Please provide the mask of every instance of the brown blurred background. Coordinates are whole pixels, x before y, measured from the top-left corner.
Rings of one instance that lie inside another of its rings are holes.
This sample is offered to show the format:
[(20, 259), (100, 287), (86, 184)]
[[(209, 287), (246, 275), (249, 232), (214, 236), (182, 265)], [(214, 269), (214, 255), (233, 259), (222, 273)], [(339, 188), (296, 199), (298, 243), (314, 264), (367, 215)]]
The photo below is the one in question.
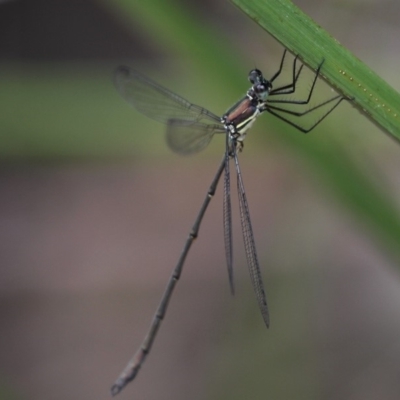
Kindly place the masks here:
[[(247, 90), (247, 72), (256, 66), (271, 77), (279, 64), (283, 48), (228, 1), (140, 1), (12, 0), (0, 2), (0, 258), (0, 399), (107, 399), (112, 383), (141, 342), (222, 155), (224, 142), (217, 137), (205, 152), (189, 158), (173, 155), (164, 144), (162, 126), (140, 115), (121, 99), (112, 84), (112, 70), (121, 63), (129, 64), (197, 104), (220, 115)], [(343, 104), (315, 130), (307, 136), (265, 114), (249, 134), (240, 158), (271, 315), (271, 329), (264, 329), (247, 273), (235, 193), (234, 198), (234, 254), (237, 294), (230, 297), (224, 257), (221, 187), (210, 205), (152, 351), (138, 377), (119, 395), (119, 399), (301, 399), (348, 400), (398, 399), (400, 391), (400, 297), (399, 264), (400, 148), (349, 104)], [(323, 1), (299, 0), (294, 2), (397, 90), (399, 86), (399, 1), (353, 0)]]

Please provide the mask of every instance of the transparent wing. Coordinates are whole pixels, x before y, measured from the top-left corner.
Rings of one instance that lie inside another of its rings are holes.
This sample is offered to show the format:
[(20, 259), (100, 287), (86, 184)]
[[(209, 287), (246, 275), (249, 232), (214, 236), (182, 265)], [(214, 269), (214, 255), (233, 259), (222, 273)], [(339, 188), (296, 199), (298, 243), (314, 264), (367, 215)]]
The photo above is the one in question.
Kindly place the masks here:
[[(228, 272), (229, 282), (231, 293), (234, 296), (234, 286), (233, 265), (233, 261), (232, 228), (232, 221), (230, 189), (230, 167), (229, 163), (230, 159), (228, 143), (226, 148), (225, 157), (225, 172), (224, 179), (223, 202), (223, 215), (224, 237), (226, 260)], [(226, 141), (228, 142), (228, 136)]]
[(269, 314), (265, 292), (258, 260), (253, 232), (250, 217), (249, 209), (239, 166), (237, 155), (235, 152), (234, 157), (237, 174), (237, 182), (239, 199), (240, 217), (245, 247), (247, 261), (252, 283), (263, 319), (267, 327), (269, 327)]
[(114, 84), (121, 95), (140, 112), (149, 117), (163, 123), (168, 124), (171, 119), (187, 122), (196, 122), (211, 123), (220, 122), (220, 118), (209, 111), (199, 106), (192, 104), (186, 100), (158, 84), (140, 73), (125, 66), (119, 66), (115, 72), (114, 79)]
[(168, 122), (166, 136), (168, 146), (175, 152), (185, 155), (193, 154), (205, 148), (209, 143), (215, 133), (226, 133), (222, 125), (214, 124), (209, 124), (198, 122), (192, 122), (184, 120), (170, 119)]

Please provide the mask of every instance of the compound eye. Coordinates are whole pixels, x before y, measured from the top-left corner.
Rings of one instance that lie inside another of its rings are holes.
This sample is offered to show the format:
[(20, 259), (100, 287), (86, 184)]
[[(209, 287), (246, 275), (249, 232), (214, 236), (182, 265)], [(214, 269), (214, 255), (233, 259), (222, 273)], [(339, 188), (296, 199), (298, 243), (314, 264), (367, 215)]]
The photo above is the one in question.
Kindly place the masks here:
[(263, 80), (262, 72), (260, 70), (256, 69), (252, 70), (251, 70), (248, 76), (249, 81), (253, 84), (257, 83)]

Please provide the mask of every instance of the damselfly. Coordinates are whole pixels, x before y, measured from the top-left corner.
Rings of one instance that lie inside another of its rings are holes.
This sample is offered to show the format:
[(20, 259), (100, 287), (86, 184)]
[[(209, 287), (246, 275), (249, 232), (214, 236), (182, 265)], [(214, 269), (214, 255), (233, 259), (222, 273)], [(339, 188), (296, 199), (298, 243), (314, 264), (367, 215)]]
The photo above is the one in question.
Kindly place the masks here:
[[(158, 330), (165, 315), (167, 307), (176, 283), (180, 277), (186, 257), (194, 240), (198, 235), (201, 222), (221, 176), (224, 171), (223, 208), (223, 223), (226, 259), (231, 293), (234, 294), (234, 287), (232, 253), (232, 226), (230, 188), (230, 173), (229, 162), (233, 159), (236, 171), (241, 225), (243, 234), (246, 257), (252, 283), (263, 319), (268, 328), (269, 316), (266, 297), (259, 265), (248, 205), (237, 154), (242, 150), (246, 133), (260, 114), (267, 111), (305, 133), (309, 132), (325, 118), (343, 99), (342, 95), (337, 95), (312, 107), (308, 107), (323, 63), (323, 60), (316, 70), (310, 90), (304, 100), (296, 100), (284, 97), (294, 94), (304, 65), (298, 66), (298, 55), (293, 59), (291, 83), (273, 89), (273, 83), (280, 75), (283, 69), (286, 54), (285, 50), (278, 71), (267, 81), (258, 69), (251, 70), (248, 77), (251, 85), (245, 96), (234, 105), (220, 118), (206, 109), (190, 103), (186, 100), (156, 83), (138, 72), (124, 66), (119, 67), (116, 71), (114, 80), (116, 88), (125, 99), (144, 115), (167, 125), (167, 143), (173, 151), (183, 154), (191, 154), (206, 148), (214, 134), (225, 134), (226, 144), (224, 156), (210, 187), (183, 248), (181, 255), (173, 271), (144, 341), (139, 349), (111, 388), (111, 393), (115, 395), (120, 392), (127, 383), (135, 378), (150, 350)], [(318, 110), (325, 106), (328, 108), (309, 126), (303, 126), (292, 120)], [(305, 105), (306, 109), (301, 111), (294, 111), (284, 107), (288, 105)]]

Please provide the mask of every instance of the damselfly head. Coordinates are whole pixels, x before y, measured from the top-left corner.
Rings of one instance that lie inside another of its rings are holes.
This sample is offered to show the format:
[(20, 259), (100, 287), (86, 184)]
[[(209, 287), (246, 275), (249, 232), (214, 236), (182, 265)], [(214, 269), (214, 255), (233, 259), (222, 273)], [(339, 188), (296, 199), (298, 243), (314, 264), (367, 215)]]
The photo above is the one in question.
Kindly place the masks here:
[(257, 69), (254, 69), (250, 71), (248, 77), (249, 80), (253, 85), (260, 82), (264, 81), (264, 79), (261, 71)]
[(255, 69), (250, 71), (248, 78), (249, 80), (252, 84), (253, 85), (251, 90), (254, 96), (258, 99), (262, 101), (266, 100), (269, 94), (272, 89), (272, 85), (269, 81), (264, 78), (261, 71), (257, 69)]

